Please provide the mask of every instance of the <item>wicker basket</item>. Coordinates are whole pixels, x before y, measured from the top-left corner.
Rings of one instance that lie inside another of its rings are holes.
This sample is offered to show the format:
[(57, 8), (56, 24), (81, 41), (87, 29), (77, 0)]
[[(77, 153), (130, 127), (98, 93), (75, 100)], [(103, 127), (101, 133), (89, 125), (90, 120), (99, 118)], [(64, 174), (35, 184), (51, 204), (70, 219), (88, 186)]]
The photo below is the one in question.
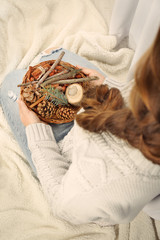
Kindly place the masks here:
[[(70, 122), (75, 119), (76, 115), (80, 108), (81, 107), (70, 105), (70, 104), (66, 106), (66, 108), (72, 110), (72, 117), (71, 115), (69, 119), (62, 119), (58, 117), (57, 118), (56, 112), (48, 117), (43, 115), (43, 113), (39, 114), (37, 105), (31, 108), (38, 116), (41, 120), (47, 123), (53, 123), (58, 124)], [(34, 92), (34, 90), (33, 86), (35, 86), (36, 85), (32, 83), (32, 84), (25, 86), (21, 86), (21, 90), (20, 91), (22, 99), (29, 108), (35, 103), (33, 102), (37, 102), (37, 96), (36, 98), (37, 95), (39, 100), (43, 95), (41, 91), (41, 87), (36, 88)], [(56, 60), (49, 60), (40, 63), (32, 67), (29, 67), (29, 69), (26, 73), (23, 78), (22, 84), (30, 82), (37, 80), (38, 76), (41, 71), (41, 69), (45, 70), (45, 73), (50, 68), (55, 61)], [(74, 66), (66, 62), (62, 61), (60, 61), (60, 62), (56, 68), (51, 72), (51, 76), (52, 75), (59, 73), (66, 68), (70, 67), (75, 69), (79, 69)], [(28, 90), (28, 86), (31, 86), (32, 91), (31, 94), (35, 94), (35, 96), (31, 101), (24, 97), (25, 96), (26, 87)], [(83, 82), (81, 84), (85, 92), (87, 90), (89, 86), (89, 82)], [(76, 78), (82, 78), (87, 76), (84, 73), (80, 71), (80, 73), (79, 71), (75, 77)], [(50, 100), (44, 99), (43, 102), (44, 104), (48, 104), (49, 101), (50, 103)], [(60, 106), (56, 107), (57, 110), (63, 107), (64, 108), (65, 106), (58, 105)]]

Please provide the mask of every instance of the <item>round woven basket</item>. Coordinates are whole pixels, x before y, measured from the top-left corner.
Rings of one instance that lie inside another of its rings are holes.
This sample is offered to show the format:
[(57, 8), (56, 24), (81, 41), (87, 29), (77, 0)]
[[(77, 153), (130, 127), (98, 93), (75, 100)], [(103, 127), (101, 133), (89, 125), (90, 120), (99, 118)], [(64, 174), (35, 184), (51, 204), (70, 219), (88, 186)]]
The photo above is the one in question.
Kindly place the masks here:
[[(70, 104), (68, 104), (65, 106), (60, 104), (55, 106), (55, 113), (51, 112), (49, 116), (44, 116), (44, 112), (42, 110), (41, 114), (38, 110), (38, 106), (40, 105), (41, 101), (39, 103), (32, 107), (36, 102), (44, 96), (42, 90), (41, 92), (42, 88), (40, 85), (37, 89), (36, 85), (36, 81), (41, 77), (40, 73), (43, 77), (44, 71), (47, 72), (56, 60), (49, 60), (40, 63), (32, 67), (30, 65), (29, 69), (24, 76), (22, 82), (22, 84), (28, 83), (32, 83), (25, 86), (21, 86), (20, 94), (21, 94), (22, 99), (28, 107), (32, 109), (37, 115), (41, 120), (47, 123), (53, 123), (58, 124), (70, 122), (75, 119), (76, 115), (80, 108), (79, 106), (74, 106)], [(60, 62), (56, 67), (50, 74), (49, 76), (53, 76), (58, 73), (65, 70), (66, 69), (70, 68), (75, 69), (79, 69), (69, 63), (62, 61), (60, 61)], [(62, 114), (63, 112), (63, 108), (66, 112), (67, 110), (71, 112), (72, 112), (72, 114), (66, 117), (57, 116), (57, 110), (60, 110)], [(83, 87), (84, 93), (88, 88), (90, 83), (86, 82), (82, 82), (84, 83), (79, 83)], [(81, 71), (79, 71), (74, 78), (83, 78), (87, 76)], [(53, 107), (54, 102), (49, 99), (44, 98), (42, 103), (45, 105), (46, 104), (52, 104)], [(60, 86), (62, 87), (67, 84), (61, 84)], [(30, 101), (30, 97), (35, 96)], [(54, 83), (52, 86), (55, 87)], [(31, 96), (27, 97), (25, 97), (29, 95)], [(30, 91), (26, 93), (26, 91)], [(35, 83), (32, 82), (34, 81)], [(65, 90), (64, 93), (65, 95)]]

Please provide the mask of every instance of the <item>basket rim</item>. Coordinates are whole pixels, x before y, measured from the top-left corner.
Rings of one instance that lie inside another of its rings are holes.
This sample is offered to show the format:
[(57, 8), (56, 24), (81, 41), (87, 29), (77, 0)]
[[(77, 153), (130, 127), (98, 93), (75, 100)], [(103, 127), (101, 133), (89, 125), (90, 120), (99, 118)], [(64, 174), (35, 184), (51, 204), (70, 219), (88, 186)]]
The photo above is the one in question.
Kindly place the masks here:
[[(33, 108), (32, 110), (35, 112), (40, 119), (41, 120), (47, 123), (51, 123), (58, 124), (68, 123), (74, 121), (76, 117), (77, 113), (80, 109), (82, 107), (77, 106), (77, 107), (71, 105), (70, 107), (74, 109), (75, 110), (75, 114), (74, 114), (73, 118), (69, 119), (59, 119), (55, 117), (56, 118), (48, 118), (40, 116), (36, 110), (36, 109)], [(33, 70), (37, 69), (40, 66), (42, 66), (48, 63), (51, 65), (52, 64), (57, 60), (52, 59), (54, 60), (47, 60), (39, 63), (35, 65), (28, 69), (28, 70), (23, 77), (22, 82), (23, 83), (29, 82), (27, 80), (28, 74), (30, 78), (30, 76)], [(61, 64), (72, 67), (76, 69), (78, 69), (79, 68), (69, 63), (64, 61), (60, 61), (58, 65), (62, 65)], [(24, 101), (28, 108), (30, 106), (25, 100), (22, 94), (25, 87), (26, 86), (21, 86), (20, 93), (21, 96), (23, 101)], [(82, 72), (80, 72), (78, 73), (82, 75), (83, 78), (86, 75)]]

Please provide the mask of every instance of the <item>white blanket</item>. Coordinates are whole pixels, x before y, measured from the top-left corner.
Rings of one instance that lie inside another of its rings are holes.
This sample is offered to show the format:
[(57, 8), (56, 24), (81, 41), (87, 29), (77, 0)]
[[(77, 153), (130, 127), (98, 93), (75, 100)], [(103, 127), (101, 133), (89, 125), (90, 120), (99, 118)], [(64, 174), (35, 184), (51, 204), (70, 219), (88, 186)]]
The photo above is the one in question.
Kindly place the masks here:
[[(9, 72), (17, 68), (24, 68), (28, 66), (36, 55), (48, 47), (63, 47), (72, 51), (84, 57), (96, 65), (109, 76), (120, 81), (125, 80), (134, 52), (125, 46), (126, 42), (117, 47), (115, 36), (108, 36), (108, 26), (114, 1), (112, 0), (21, 0), (0, 0), (0, 83), (2, 83), (5, 75)], [(33, 177), (22, 152), (14, 138), (4, 116), (0, 107), (0, 207), (0, 240), (52, 240), (73, 239), (80, 240), (85, 239), (98, 240), (115, 239), (124, 240), (130, 239), (134, 240), (141, 239), (156, 239), (160, 225), (158, 221), (154, 221), (142, 212), (136, 218), (131, 224), (127, 224), (107, 227), (100, 227), (94, 224), (88, 225), (74, 226), (53, 217), (48, 204), (42, 192), (38, 181)]]

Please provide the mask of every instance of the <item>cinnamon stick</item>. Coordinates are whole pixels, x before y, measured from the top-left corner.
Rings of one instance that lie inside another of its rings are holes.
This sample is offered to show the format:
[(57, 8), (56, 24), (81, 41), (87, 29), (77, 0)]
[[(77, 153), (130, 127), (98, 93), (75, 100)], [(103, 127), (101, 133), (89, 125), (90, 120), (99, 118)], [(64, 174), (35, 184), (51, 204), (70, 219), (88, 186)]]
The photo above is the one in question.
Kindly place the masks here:
[(57, 65), (58, 65), (65, 53), (66, 52), (62, 51), (57, 59), (50, 68), (43, 76), (39, 81), (38, 84), (38, 86), (45, 80), (52, 71), (53, 70), (54, 70)]
[(55, 77), (60, 76), (69, 72), (70, 71), (66, 69), (62, 71), (51, 76), (46, 78), (46, 80), (48, 80)]
[(30, 79), (31, 72), (33, 67), (31, 66), (29, 66), (28, 74), (27, 78)]
[(45, 96), (42, 96), (42, 97), (38, 99), (38, 100), (29, 106), (29, 108), (32, 108), (41, 102), (45, 99)]

